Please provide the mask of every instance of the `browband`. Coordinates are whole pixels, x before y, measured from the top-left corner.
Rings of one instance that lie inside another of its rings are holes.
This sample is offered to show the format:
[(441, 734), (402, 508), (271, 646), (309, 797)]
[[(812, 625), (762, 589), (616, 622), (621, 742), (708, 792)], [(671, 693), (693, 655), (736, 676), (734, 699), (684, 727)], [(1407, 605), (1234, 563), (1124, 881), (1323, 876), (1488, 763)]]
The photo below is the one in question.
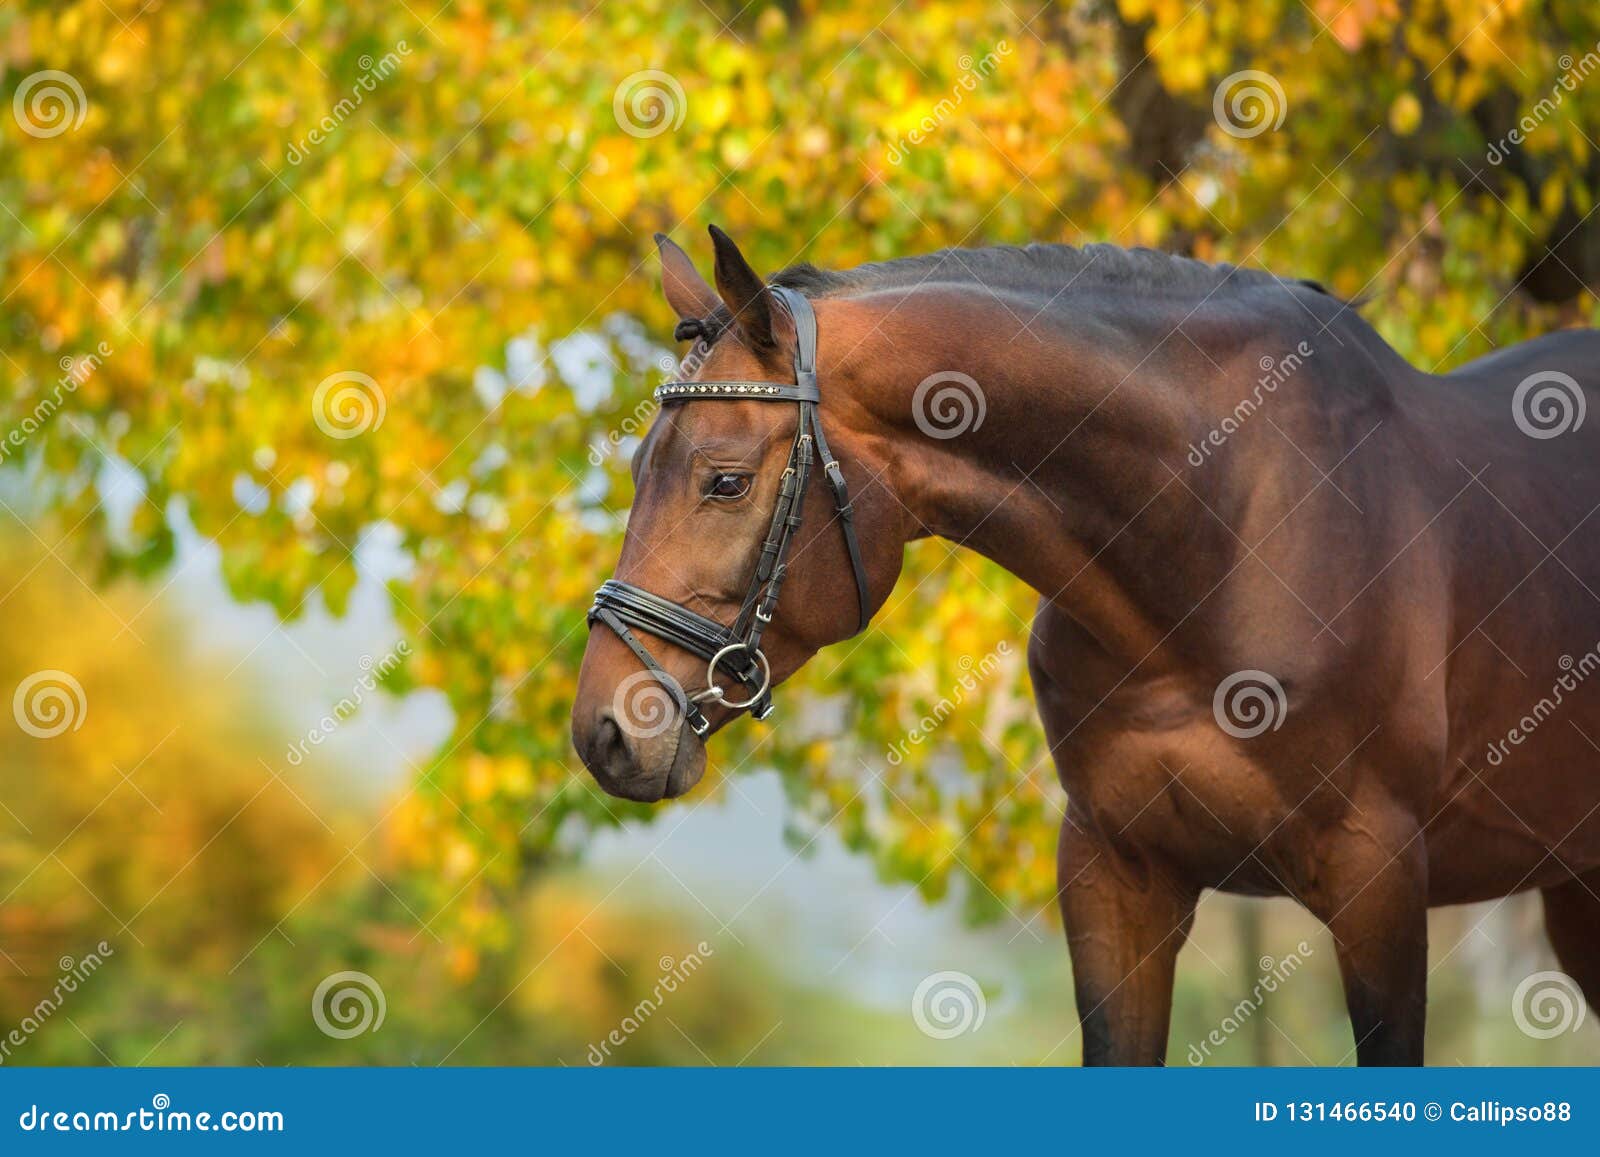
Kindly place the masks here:
[(814, 378), (809, 384), (730, 380), (724, 381), (689, 381), (664, 384), (654, 391), (655, 400), (662, 403), (689, 400), (697, 398), (720, 398), (730, 400), (744, 400), (817, 403), (821, 400)]

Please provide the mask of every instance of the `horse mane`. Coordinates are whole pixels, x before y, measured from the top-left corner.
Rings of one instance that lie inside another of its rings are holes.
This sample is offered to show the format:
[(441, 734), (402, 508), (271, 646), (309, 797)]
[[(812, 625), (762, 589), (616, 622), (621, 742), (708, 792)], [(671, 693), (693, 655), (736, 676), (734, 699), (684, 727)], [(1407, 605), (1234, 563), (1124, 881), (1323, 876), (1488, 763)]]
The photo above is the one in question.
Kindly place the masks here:
[(1266, 271), (1221, 263), (1209, 263), (1148, 248), (1128, 248), (1102, 243), (1081, 246), (1036, 243), (1025, 246), (1004, 245), (979, 248), (948, 248), (927, 254), (865, 264), (848, 270), (825, 270), (808, 263), (792, 265), (776, 274), (771, 282), (815, 298), (886, 288), (907, 288), (926, 283), (968, 284), (1055, 295), (1067, 285), (1132, 289), (1138, 291), (1189, 290), (1205, 293), (1275, 284), (1287, 288), (1302, 287), (1339, 300), (1317, 281), (1279, 277)]

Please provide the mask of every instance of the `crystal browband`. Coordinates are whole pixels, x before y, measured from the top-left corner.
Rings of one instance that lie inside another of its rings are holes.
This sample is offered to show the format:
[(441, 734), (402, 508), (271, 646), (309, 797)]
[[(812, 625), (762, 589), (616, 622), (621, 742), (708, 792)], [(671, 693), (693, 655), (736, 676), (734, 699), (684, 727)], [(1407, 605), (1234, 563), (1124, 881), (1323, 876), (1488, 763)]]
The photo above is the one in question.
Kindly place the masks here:
[(653, 395), (659, 403), (704, 398), (741, 399), (790, 402), (818, 402), (820, 395), (814, 382), (790, 383), (760, 381), (672, 381), (656, 388)]

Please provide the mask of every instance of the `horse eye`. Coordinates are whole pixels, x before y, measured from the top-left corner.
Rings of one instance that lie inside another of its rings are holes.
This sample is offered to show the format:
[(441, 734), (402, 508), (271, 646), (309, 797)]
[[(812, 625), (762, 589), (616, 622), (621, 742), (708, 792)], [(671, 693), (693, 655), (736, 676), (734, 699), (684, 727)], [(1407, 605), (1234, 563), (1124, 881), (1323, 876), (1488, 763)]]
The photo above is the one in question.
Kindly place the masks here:
[(707, 492), (707, 496), (719, 499), (730, 500), (742, 497), (747, 493), (750, 483), (749, 476), (722, 472), (714, 477)]

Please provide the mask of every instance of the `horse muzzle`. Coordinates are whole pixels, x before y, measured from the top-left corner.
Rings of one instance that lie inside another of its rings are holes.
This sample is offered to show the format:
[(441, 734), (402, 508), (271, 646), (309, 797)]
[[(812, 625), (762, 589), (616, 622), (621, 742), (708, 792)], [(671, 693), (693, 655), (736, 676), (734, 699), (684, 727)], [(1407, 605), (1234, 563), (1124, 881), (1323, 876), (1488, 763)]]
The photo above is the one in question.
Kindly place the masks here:
[(705, 770), (706, 754), (704, 743), (680, 714), (661, 720), (643, 721), (625, 711), (620, 715), (610, 704), (600, 709), (586, 725), (574, 724), (574, 745), (588, 770), (602, 789), (612, 796), (638, 802), (656, 802), (681, 796), (698, 784)]

